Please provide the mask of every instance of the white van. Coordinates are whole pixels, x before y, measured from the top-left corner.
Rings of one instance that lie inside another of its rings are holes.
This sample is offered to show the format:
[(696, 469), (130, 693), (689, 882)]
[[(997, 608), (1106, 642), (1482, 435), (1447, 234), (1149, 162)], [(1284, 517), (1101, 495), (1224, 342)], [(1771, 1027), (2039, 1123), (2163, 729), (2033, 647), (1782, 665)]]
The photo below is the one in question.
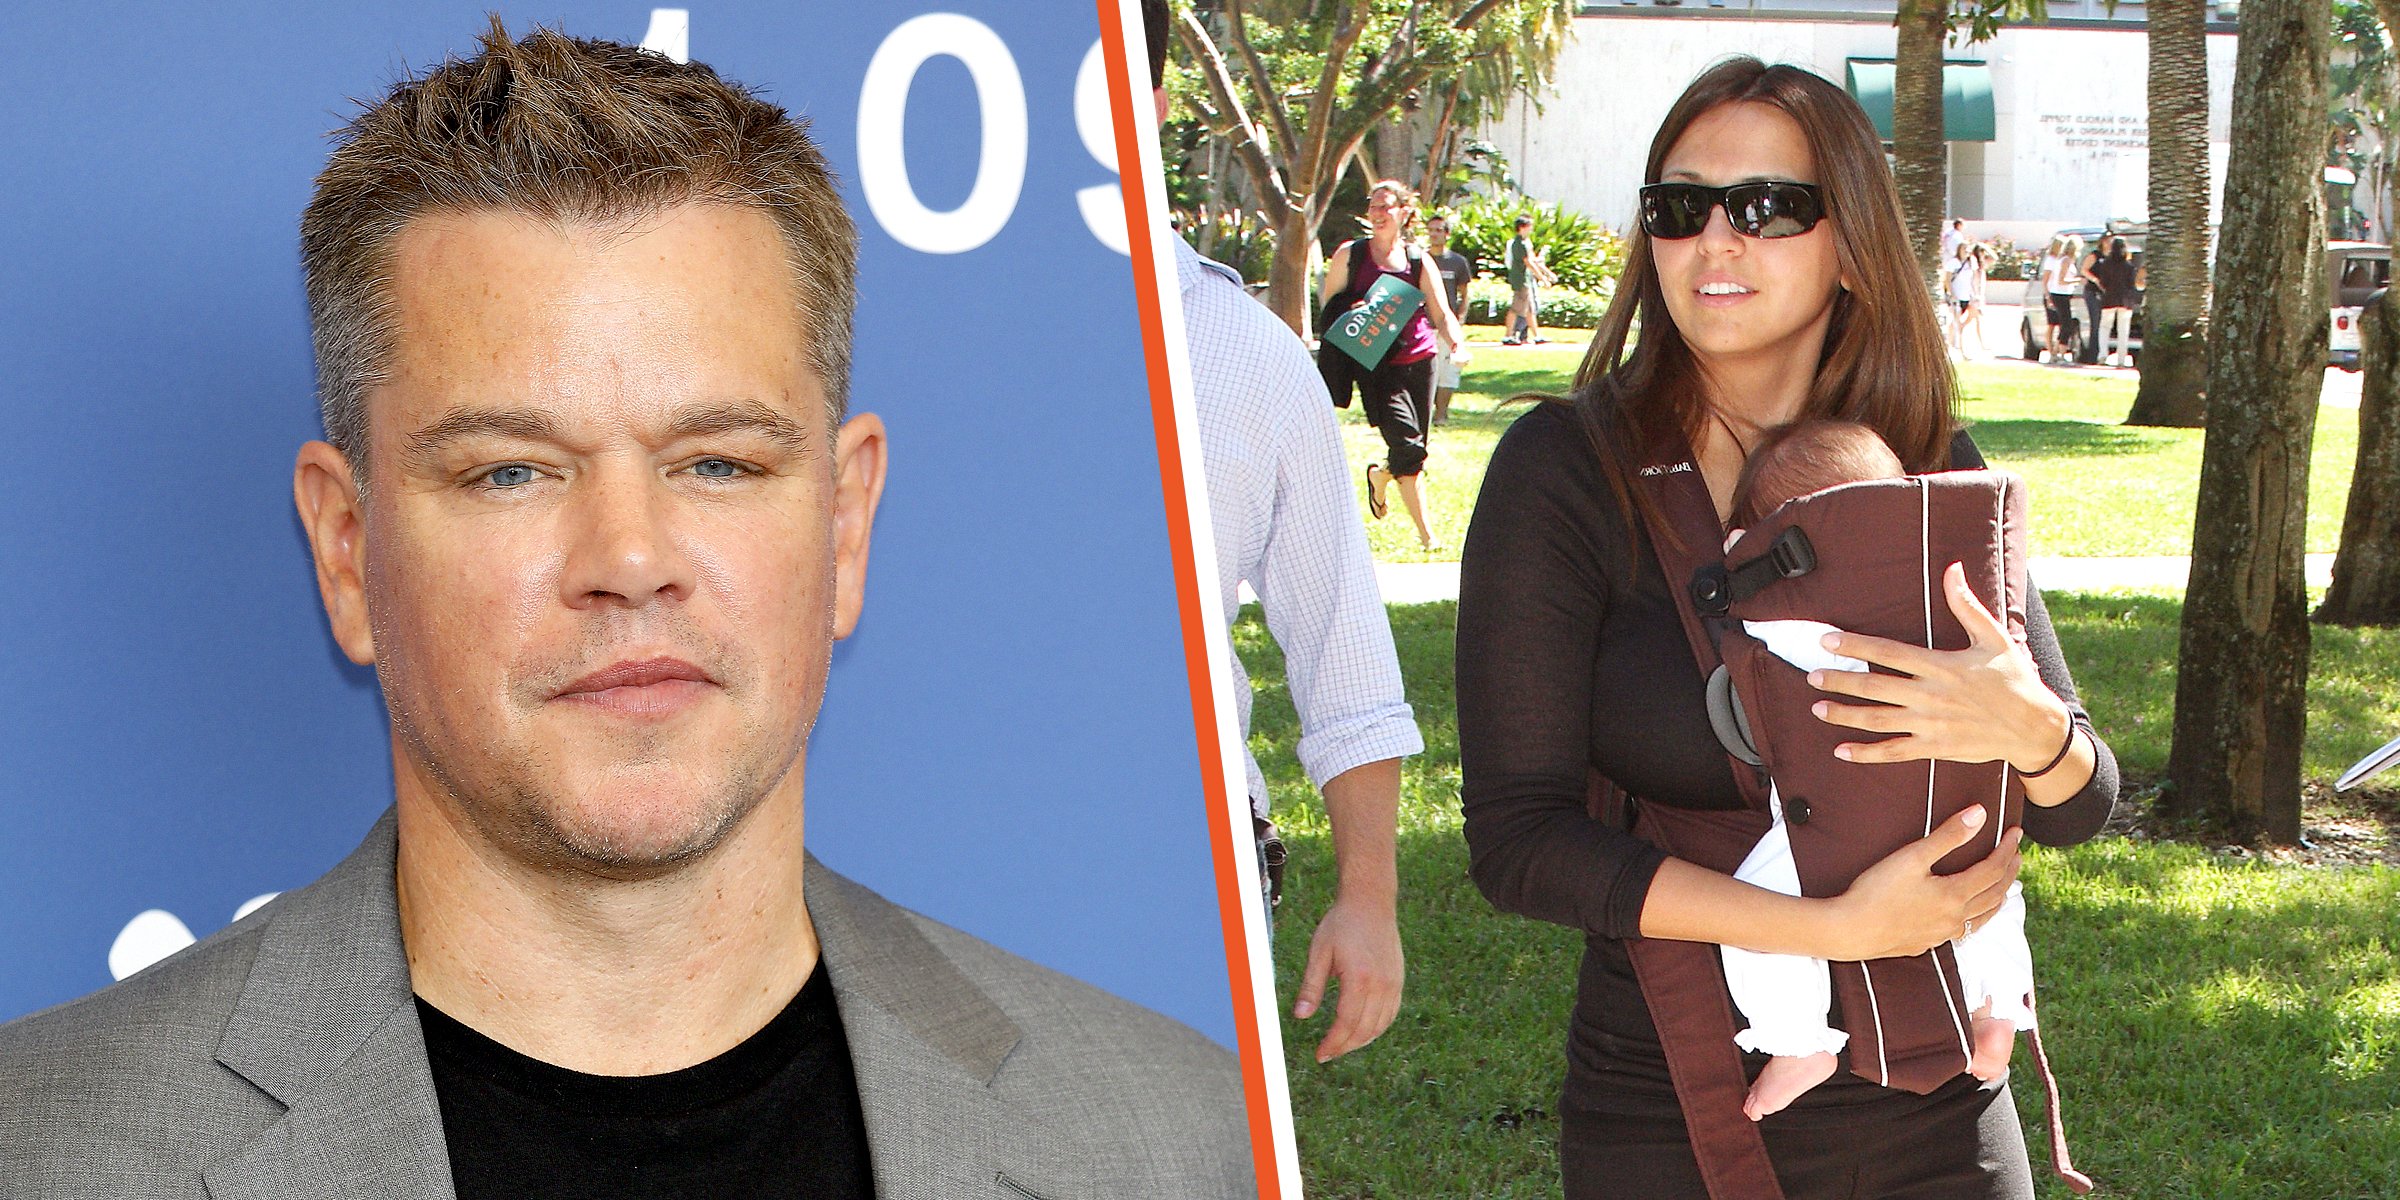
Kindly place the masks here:
[(2382, 244), (2351, 241), (2329, 242), (2326, 249), (2326, 267), (2331, 305), (2329, 332), (2329, 361), (2347, 370), (2359, 369), (2360, 344), (2359, 319), (2362, 306), (2389, 284), (2391, 272), (2391, 247)]

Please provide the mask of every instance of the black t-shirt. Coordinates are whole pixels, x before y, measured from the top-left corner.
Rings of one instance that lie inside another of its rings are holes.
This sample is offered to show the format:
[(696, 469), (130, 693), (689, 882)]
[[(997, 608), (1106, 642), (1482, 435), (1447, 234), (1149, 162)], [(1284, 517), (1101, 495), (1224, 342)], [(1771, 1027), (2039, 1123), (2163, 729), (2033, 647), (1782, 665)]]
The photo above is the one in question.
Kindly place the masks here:
[(1443, 278), (1447, 300), (1453, 313), (1463, 322), (1465, 311), (1465, 289), (1472, 273), (1468, 260), (1455, 250), (1446, 250), (1437, 254), (1428, 253), (1430, 258)]
[[(1664, 574), (1636, 517), (1632, 533), (1573, 409), (1545, 402), (1514, 423), (1494, 450), (1463, 549), (1457, 630), (1456, 691), (1465, 829), (1477, 886), (1501, 909), (1578, 928), (1588, 938), (1568, 1040), (1567, 1103), (1598, 1110), (1662, 1116), (1678, 1112), (1657, 1035), (1621, 940), (1638, 934), (1642, 905), (1664, 852), (1585, 813), (1588, 772), (1595, 769), (1649, 802), (1701, 809), (1740, 809), (1745, 803), (1706, 713), (1705, 688)], [(1851, 1075), (1846, 1060), (1835, 1078), (1803, 1095), (1778, 1123), (1793, 1127), (1895, 1117), (1929, 1101)], [(2091, 783), (2064, 805), (2024, 809), (2025, 836), (2051, 846), (2082, 842), (2104, 824), (2118, 788), (2114, 759), (2094, 735), (2098, 763)], [(2026, 641), (2043, 679), (2081, 717), (2072, 682), (2040, 597), (2028, 589)], [(1951, 450), (1955, 467), (1981, 467), (1982, 460), (1963, 433)], [(1963, 1076), (1930, 1099), (1941, 1099), (1976, 1082)]]
[(2094, 264), (2092, 275), (2101, 290), (2103, 308), (2131, 308), (2137, 306), (2138, 292), (2134, 285), (2137, 271), (2129, 258), (2121, 261), (2103, 257)]
[(560, 1068), (514, 1051), (417, 1000), (458, 1196), (463, 1200), (485, 1197), (762, 1197), (867, 1198), (873, 1195), (869, 1149), (848, 1048), (830, 983), (821, 962), (799, 994), (766, 1027), (716, 1058), (663, 1075), (604, 1077)]

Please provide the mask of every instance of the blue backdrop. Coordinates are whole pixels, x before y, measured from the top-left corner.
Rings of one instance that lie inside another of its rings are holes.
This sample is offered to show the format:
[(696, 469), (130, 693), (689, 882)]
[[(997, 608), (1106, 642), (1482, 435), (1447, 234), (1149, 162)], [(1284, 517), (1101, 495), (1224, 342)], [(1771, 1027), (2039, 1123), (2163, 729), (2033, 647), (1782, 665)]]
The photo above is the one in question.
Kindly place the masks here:
[[(38, 5), (11, 10), (15, 64), (0, 76), (0, 412), (10, 464), (0, 483), (0, 1020), (106, 985), (109, 949), (136, 914), (157, 908), (206, 937), (251, 897), (307, 883), (348, 851), (391, 798), (386, 721), (371, 672), (348, 666), (329, 639), (288, 490), (294, 449), (319, 433), (296, 247), (297, 221), (335, 128), (403, 73), (473, 49), (485, 4), (351, 1), (336, 4)], [(962, 17), (910, 22), (919, 6), (698, 0), (688, 6), (688, 53), (805, 117), (843, 178), (863, 239), (853, 404), (888, 421), (893, 455), (860, 633), (841, 645), (809, 763), (808, 841), (826, 861), (911, 906), (1232, 1041), (1233, 1032), (1129, 262), (1113, 194), (1114, 166), (1084, 63), (1098, 37), (1089, 3), (948, 5)], [(674, 51), (680, 18), (642, 3), (501, 4), (512, 33), (540, 23)]]

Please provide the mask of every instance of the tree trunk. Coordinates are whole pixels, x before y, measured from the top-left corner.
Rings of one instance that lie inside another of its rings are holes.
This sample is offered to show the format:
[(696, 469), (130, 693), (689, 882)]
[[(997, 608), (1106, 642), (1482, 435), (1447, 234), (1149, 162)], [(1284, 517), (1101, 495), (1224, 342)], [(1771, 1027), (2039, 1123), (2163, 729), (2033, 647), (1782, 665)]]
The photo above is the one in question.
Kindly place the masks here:
[(2310, 645), (2303, 572), (2309, 451), (2325, 358), (2328, 316), (2323, 275), (2324, 208), (2321, 178), (2331, 10), (2324, 0), (2249, 0), (2243, 3), (2214, 317), (2208, 338), (2209, 400), (2190, 574), (2183, 610), (2168, 804), (2184, 814), (2221, 814), (2244, 836), (2257, 831), (2288, 844), (2300, 835), (2300, 757)]
[(1943, 108), (1943, 59), (1947, 30), (1948, 0), (1902, 0), (1898, 12), (1892, 117), (1896, 182), (1910, 242), (1926, 284), (1928, 304), (1939, 287), (1940, 232), (1946, 211), (1946, 133)]
[(2195, 427), (2203, 424), (2208, 366), (2207, 343), (2209, 207), (2208, 84), (2204, 28), (2207, 0), (2148, 0), (2148, 50), (2149, 232), (2145, 247), (2144, 341), (2137, 397), (2125, 421), (2130, 425)]
[(1312, 334), (1308, 277), (1312, 246), (1318, 226), (1316, 197), (1310, 197), (1294, 207), (1275, 225), (1275, 246), (1269, 272), (1265, 302), (1268, 308), (1289, 325), (1305, 340)]
[(1413, 118), (1404, 112), (1395, 112), (1378, 125), (1371, 141), (1374, 147), (1374, 162), (1378, 173), (1368, 175), (1368, 186), (1387, 178), (1404, 182), (1410, 175), (1415, 156), (1415, 134)]
[(2386, 293), (2361, 311), (2363, 394), (2359, 413), (2358, 450), (2331, 586), (2314, 619), (2319, 622), (2342, 625), (2400, 625), (2400, 328), (2400, 316)]
[(1441, 113), (1435, 124), (1432, 139), (1427, 149), (1421, 185), (1418, 189), (1422, 203), (1429, 209), (1440, 206), (1440, 199), (1437, 195), (1441, 182), (1449, 167), (1455, 132), (1453, 122), (1465, 84), (1461, 80), (1454, 83), (1448, 91)]

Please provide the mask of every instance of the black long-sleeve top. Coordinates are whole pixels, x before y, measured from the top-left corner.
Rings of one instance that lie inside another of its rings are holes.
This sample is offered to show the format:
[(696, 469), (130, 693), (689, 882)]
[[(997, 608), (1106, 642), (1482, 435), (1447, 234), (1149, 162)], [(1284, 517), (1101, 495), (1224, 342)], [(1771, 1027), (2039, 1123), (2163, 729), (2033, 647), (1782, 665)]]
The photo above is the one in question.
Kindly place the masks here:
[[(1621, 943), (1638, 933), (1642, 906), (1664, 852), (1586, 815), (1587, 772), (1593, 768), (1645, 801), (1707, 810), (1743, 807), (1728, 759), (1706, 716), (1704, 686), (1661, 567), (1637, 518), (1622, 511), (1572, 408), (1546, 402), (1510, 427), (1492, 456), (1462, 553), (1456, 672), (1464, 815), (1474, 881), (1496, 908), (1584, 930), (1588, 943), (1569, 1040), (1568, 1101), (1615, 1112), (1672, 1112), (1673, 1100), (1653, 1027)], [(2024, 808), (2025, 836), (2046, 845), (2070, 845), (2094, 835), (2106, 821), (2119, 786), (2114, 756), (2095, 734), (2096, 768), (2090, 783), (2063, 805)], [(1793, 1123), (1864, 1115), (1855, 1106), (1872, 1105), (1879, 1116), (1923, 1101), (1849, 1075), (1846, 1070), (1793, 1106)], [(2027, 642), (2042, 678), (2090, 731), (2038, 591), (2027, 599)], [(1954, 467), (1985, 465), (1963, 432), (1952, 449)]]

